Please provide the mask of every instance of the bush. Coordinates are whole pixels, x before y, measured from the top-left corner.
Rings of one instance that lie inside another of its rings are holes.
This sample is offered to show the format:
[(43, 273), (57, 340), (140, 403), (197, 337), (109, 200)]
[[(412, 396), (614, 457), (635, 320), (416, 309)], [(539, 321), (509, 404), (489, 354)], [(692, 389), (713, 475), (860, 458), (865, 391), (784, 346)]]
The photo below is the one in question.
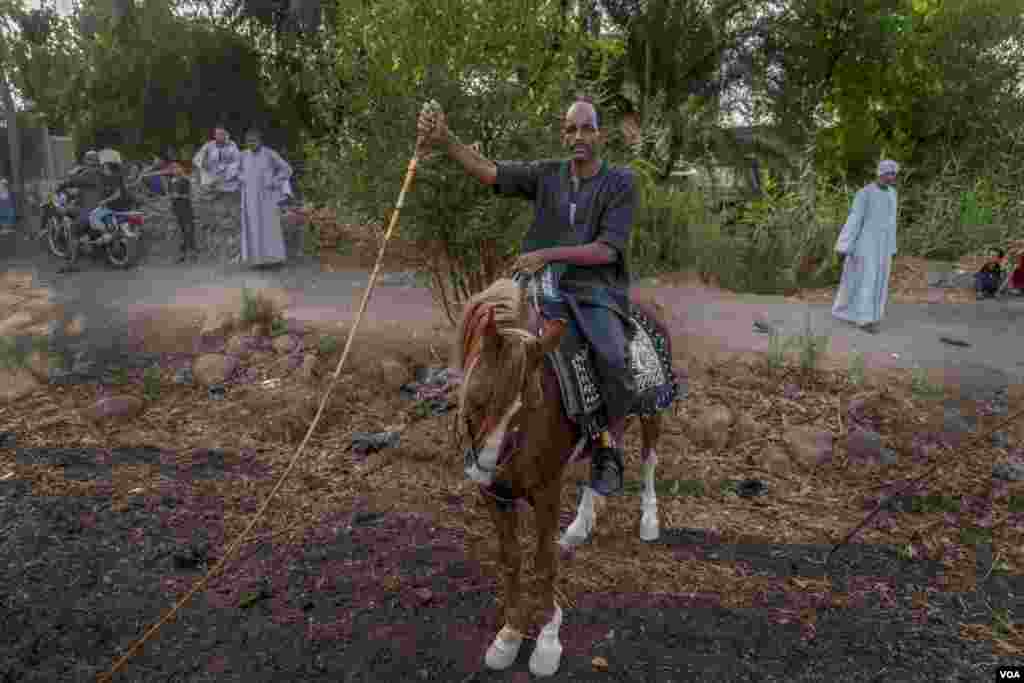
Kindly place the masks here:
[(631, 265), (635, 275), (642, 277), (696, 267), (703, 261), (702, 254), (708, 251), (708, 240), (715, 241), (720, 233), (718, 217), (712, 212), (701, 194), (693, 189), (681, 189), (670, 187), (655, 187), (647, 193), (635, 217), (630, 253)]
[[(453, 322), (465, 300), (500, 276), (515, 256), (534, 212), (529, 203), (497, 197), (442, 154), (429, 154), (419, 160), (414, 191), (409, 194), (400, 219), (400, 238), (412, 243), (417, 260), (409, 265), (428, 274), (429, 287), (438, 303)], [(312, 197), (346, 204), (346, 211), (387, 221), (380, 207), (392, 206), (402, 184), (413, 142), (408, 133), (426, 96), (382, 94), (373, 107), (358, 114), (368, 127), (390, 121), (394, 131), (332, 146), (322, 139), (311, 150), (313, 174), (319, 183), (308, 188)], [(561, 115), (562, 100), (539, 104), (521, 86), (498, 82), (482, 94), (468, 94), (465, 88), (449, 82), (436, 84), (427, 91), (443, 105), (451, 131), (468, 144), (479, 143), (481, 152), (490, 159), (534, 159), (555, 156), (558, 143), (557, 130), (550, 123)]]

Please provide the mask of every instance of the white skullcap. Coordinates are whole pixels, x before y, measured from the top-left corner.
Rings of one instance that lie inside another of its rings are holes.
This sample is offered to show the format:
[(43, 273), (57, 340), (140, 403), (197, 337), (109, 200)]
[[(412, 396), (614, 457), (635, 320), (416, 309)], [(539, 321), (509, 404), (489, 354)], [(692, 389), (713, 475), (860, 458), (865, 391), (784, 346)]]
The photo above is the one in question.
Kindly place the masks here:
[(895, 174), (899, 171), (899, 167), (898, 163), (892, 160), (884, 160), (879, 163), (878, 170), (878, 175)]

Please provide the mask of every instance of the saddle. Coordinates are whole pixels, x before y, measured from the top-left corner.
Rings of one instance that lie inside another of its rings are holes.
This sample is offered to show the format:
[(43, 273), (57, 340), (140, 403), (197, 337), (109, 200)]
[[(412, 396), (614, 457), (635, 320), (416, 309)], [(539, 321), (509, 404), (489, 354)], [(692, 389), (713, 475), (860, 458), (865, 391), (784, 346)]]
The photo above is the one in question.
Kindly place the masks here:
[[(638, 307), (634, 306), (631, 313), (630, 348), (630, 370), (633, 375), (635, 393), (628, 415), (633, 416), (650, 416), (663, 411), (686, 394), (673, 369), (668, 341), (649, 317)], [(607, 427), (603, 398), (590, 344), (580, 333), (580, 325), (568, 325), (558, 349), (546, 355), (546, 360), (557, 377), (565, 413), (585, 436), (592, 439), (601, 434)], [(531, 278), (526, 284), (531, 328), (538, 328), (541, 315), (536, 303), (541, 296), (552, 297), (551, 284), (542, 272), (541, 277)]]

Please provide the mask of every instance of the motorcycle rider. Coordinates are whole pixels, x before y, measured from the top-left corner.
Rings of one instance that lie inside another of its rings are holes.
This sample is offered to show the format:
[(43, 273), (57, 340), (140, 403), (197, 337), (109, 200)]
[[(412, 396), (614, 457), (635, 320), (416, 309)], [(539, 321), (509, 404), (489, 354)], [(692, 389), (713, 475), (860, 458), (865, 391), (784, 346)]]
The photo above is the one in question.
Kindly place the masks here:
[(63, 273), (72, 272), (76, 269), (79, 235), (88, 234), (90, 217), (93, 210), (100, 204), (104, 197), (104, 179), (101, 171), (99, 155), (95, 150), (90, 150), (83, 156), (83, 166), (69, 178), (57, 187), (58, 192), (74, 187), (79, 190), (78, 203), (79, 211), (69, 240), (67, 261), (59, 272)]
[(109, 214), (111, 204), (118, 201), (117, 209), (129, 204), (123, 176), (117, 163), (100, 164), (100, 158), (98, 153), (91, 151), (85, 155), (85, 168), (67, 180), (58, 187), (58, 192), (70, 187), (79, 187), (79, 213), (68, 247), (67, 263), (60, 269), (61, 273), (75, 272), (80, 241), (88, 239), (91, 231), (103, 232), (103, 223)]

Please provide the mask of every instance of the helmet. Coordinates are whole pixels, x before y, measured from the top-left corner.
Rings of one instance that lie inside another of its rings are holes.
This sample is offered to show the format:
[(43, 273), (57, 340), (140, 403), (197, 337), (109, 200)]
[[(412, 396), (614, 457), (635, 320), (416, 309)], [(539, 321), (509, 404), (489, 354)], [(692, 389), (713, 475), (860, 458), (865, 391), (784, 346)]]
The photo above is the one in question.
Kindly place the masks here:
[(98, 155), (101, 162), (105, 164), (111, 163), (118, 164), (122, 163), (121, 155), (116, 151), (110, 148), (106, 148), (101, 150)]
[(88, 164), (94, 164), (98, 165), (100, 162), (100, 158), (98, 152), (95, 150), (89, 150), (84, 154), (83, 161)]

